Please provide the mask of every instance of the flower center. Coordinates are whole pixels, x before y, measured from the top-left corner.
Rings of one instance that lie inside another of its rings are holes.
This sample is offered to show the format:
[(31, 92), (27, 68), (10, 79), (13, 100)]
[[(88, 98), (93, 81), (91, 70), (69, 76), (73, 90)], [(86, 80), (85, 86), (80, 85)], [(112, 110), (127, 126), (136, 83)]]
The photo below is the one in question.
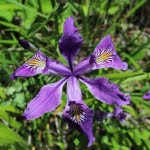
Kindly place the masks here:
[(84, 117), (85, 114), (83, 110), (81, 105), (77, 104), (73, 104), (70, 106), (69, 113), (71, 117), (71, 120), (75, 122), (76, 123), (80, 123), (85, 120), (85, 115)]

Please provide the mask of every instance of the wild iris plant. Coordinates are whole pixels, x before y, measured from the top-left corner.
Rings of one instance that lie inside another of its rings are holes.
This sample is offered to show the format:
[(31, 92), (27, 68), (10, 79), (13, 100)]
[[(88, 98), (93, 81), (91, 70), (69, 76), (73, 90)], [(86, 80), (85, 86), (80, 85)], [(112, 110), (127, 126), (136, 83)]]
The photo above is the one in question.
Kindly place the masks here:
[[(18, 76), (22, 76), (26, 77), (33, 76), (39, 74), (48, 74), (50, 73), (64, 77), (56, 83), (46, 85), (42, 87), (40, 91), (34, 99), (27, 105), (27, 109), (25, 110), (23, 115), (27, 120), (31, 120), (37, 118), (41, 116), (45, 113), (52, 111), (60, 104), (63, 86), (67, 81), (67, 103), (63, 113), (63, 119), (67, 121), (71, 126), (75, 127), (86, 135), (88, 139), (88, 147), (92, 145), (95, 140), (92, 129), (93, 121), (93, 111), (84, 103), (82, 99), (82, 95), (78, 80), (79, 80), (85, 84), (93, 95), (100, 101), (111, 105), (115, 105), (116, 109), (112, 115), (118, 117), (121, 121), (125, 116), (121, 108), (122, 105), (126, 105), (130, 103), (130, 97), (120, 92), (118, 87), (116, 84), (109, 82), (109, 80), (105, 78), (100, 78), (90, 79), (83, 76), (85, 74), (93, 70), (101, 68), (110, 68), (126, 70), (127, 68), (127, 64), (121, 61), (120, 57), (117, 54), (111, 39), (110, 35), (105, 36), (96, 47), (93, 53), (88, 57), (79, 62), (74, 68), (73, 61), (75, 57), (78, 53), (82, 43), (83, 43), (83, 40), (77, 29), (74, 25), (74, 21), (72, 17), (69, 17), (64, 24), (63, 35), (59, 41), (59, 48), (60, 52), (65, 58), (68, 63), (68, 68), (59, 62), (52, 60), (47, 56), (43, 54), (39, 49), (32, 58), (31, 58), (14, 72), (11, 77), (13, 79)], [(28, 48), (31, 46), (29, 42), (23, 40), (19, 42), (24, 48)]]

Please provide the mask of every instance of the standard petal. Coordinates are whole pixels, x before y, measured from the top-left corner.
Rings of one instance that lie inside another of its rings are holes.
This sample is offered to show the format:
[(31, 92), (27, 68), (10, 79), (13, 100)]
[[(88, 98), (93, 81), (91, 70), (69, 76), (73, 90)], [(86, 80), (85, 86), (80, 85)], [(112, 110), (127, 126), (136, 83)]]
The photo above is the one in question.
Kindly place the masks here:
[(95, 97), (99, 100), (105, 103), (109, 104), (113, 104), (119, 106), (126, 105), (130, 103), (130, 96), (126, 96), (124, 93), (120, 92), (118, 86), (116, 84), (112, 83), (110, 83), (108, 79), (104, 78), (98, 78), (92, 79), (81, 77), (79, 77), (82, 82), (88, 87), (90, 91), (94, 96)]
[(20, 67), (13, 73), (12, 72), (11, 79), (15, 79), (17, 76), (21, 76), (25, 77), (34, 76), (38, 74), (48, 74), (50, 73), (58, 75), (70, 75), (71, 72), (68, 67), (66, 67), (62, 64), (58, 62), (54, 61), (50, 59), (46, 56), (39, 50), (34, 54), (35, 55), (31, 58)]
[(70, 68), (72, 69), (73, 67), (72, 65), (74, 58), (78, 53), (82, 43), (83, 43), (83, 40), (77, 29), (74, 25), (74, 21), (72, 17), (68, 17), (70, 18), (67, 18), (64, 24), (64, 32), (62, 37), (60, 38), (59, 43), (59, 47), (60, 53), (64, 56), (68, 63)]
[(148, 100), (150, 100), (150, 91), (146, 93), (143, 97), (143, 99)]
[(41, 116), (45, 113), (52, 111), (59, 105), (61, 101), (62, 91), (63, 85), (66, 83), (67, 79), (68, 78), (64, 78), (59, 81), (55, 83), (46, 85), (42, 87), (40, 91), (32, 101), (27, 105), (27, 109), (25, 110), (23, 115), (27, 120), (31, 120), (37, 118)]
[(64, 24), (64, 26), (63, 31), (64, 35), (70, 35), (76, 32), (78, 32), (78, 30), (74, 25), (74, 21), (73, 17), (68, 17), (70, 18), (67, 18)]
[(122, 61), (120, 57), (118, 55), (114, 47), (114, 45), (110, 36), (111, 35), (108, 35), (104, 37), (96, 47), (93, 53), (87, 58), (83, 60), (75, 67), (74, 72), (79, 75), (80, 74), (84, 74), (90, 71), (101, 68), (108, 68), (110, 67), (116, 69), (126, 70), (128, 66), (127, 67), (127, 63), (123, 62)]
[(78, 81), (77, 80), (75, 77), (70, 77), (67, 86), (67, 91), (68, 101), (65, 109), (63, 113), (63, 119), (67, 121), (71, 126), (77, 128), (78, 130), (86, 135), (88, 139), (88, 147), (92, 145), (92, 144), (95, 140), (92, 129), (93, 123), (93, 111), (83, 102), (81, 92)]

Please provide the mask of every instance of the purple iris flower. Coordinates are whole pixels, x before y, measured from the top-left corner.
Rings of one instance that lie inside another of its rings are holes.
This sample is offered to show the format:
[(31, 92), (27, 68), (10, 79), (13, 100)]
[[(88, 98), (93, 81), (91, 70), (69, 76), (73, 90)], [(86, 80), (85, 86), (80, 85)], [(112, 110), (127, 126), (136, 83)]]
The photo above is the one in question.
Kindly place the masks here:
[[(39, 49), (33, 56), (13, 73), (11, 77), (13, 79), (16, 77), (21, 76), (25, 77), (34, 76), (38, 74), (53, 74), (62, 76), (62, 79), (57, 82), (52, 84), (48, 84), (42, 87), (40, 91), (34, 99), (30, 101), (28, 105), (26, 110), (24, 111), (23, 115), (27, 120), (31, 120), (37, 118), (41, 116), (45, 113), (55, 110), (61, 102), (62, 90), (65, 83), (67, 82), (67, 103), (63, 113), (63, 119), (67, 121), (71, 127), (76, 127), (80, 131), (86, 135), (88, 139), (88, 147), (92, 145), (95, 140), (92, 129), (93, 121), (93, 110), (86, 105), (82, 99), (82, 93), (79, 84), (79, 80), (85, 84), (93, 95), (100, 101), (111, 105), (115, 105), (119, 106), (126, 105), (130, 103), (130, 97), (122, 93), (119, 88), (116, 84), (112, 83), (106, 78), (97, 78), (93, 79), (85, 78), (83, 75), (93, 70), (101, 68), (112, 68), (126, 70), (127, 68), (127, 64), (121, 60), (117, 53), (115, 49), (110, 35), (105, 36), (96, 47), (93, 53), (88, 57), (84, 59), (75, 66), (73, 64), (74, 58), (78, 53), (83, 42), (83, 40), (77, 29), (74, 25), (74, 21), (72, 17), (70, 17), (65, 20), (63, 31), (63, 35), (59, 41), (59, 48), (60, 52), (65, 58), (68, 63), (68, 67), (55, 60), (51, 60), (48, 56), (44, 55)], [(23, 47), (29, 47), (30, 44), (26, 43), (26, 41), (23, 41)]]
[(143, 99), (148, 100), (150, 100), (150, 91), (146, 93), (143, 97)]

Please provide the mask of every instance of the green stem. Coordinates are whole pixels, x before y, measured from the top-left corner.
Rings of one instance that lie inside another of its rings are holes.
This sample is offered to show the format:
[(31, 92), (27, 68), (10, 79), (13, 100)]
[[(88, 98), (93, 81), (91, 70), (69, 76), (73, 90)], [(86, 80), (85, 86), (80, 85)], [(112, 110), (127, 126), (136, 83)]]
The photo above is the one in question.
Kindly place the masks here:
[(48, 18), (38, 27), (35, 31), (30, 34), (29, 34), (28, 38), (31, 38), (32, 37), (44, 27), (48, 22), (53, 15), (54, 17), (55, 12), (58, 10), (59, 6), (59, 4), (56, 4), (53, 10), (50, 14)]

